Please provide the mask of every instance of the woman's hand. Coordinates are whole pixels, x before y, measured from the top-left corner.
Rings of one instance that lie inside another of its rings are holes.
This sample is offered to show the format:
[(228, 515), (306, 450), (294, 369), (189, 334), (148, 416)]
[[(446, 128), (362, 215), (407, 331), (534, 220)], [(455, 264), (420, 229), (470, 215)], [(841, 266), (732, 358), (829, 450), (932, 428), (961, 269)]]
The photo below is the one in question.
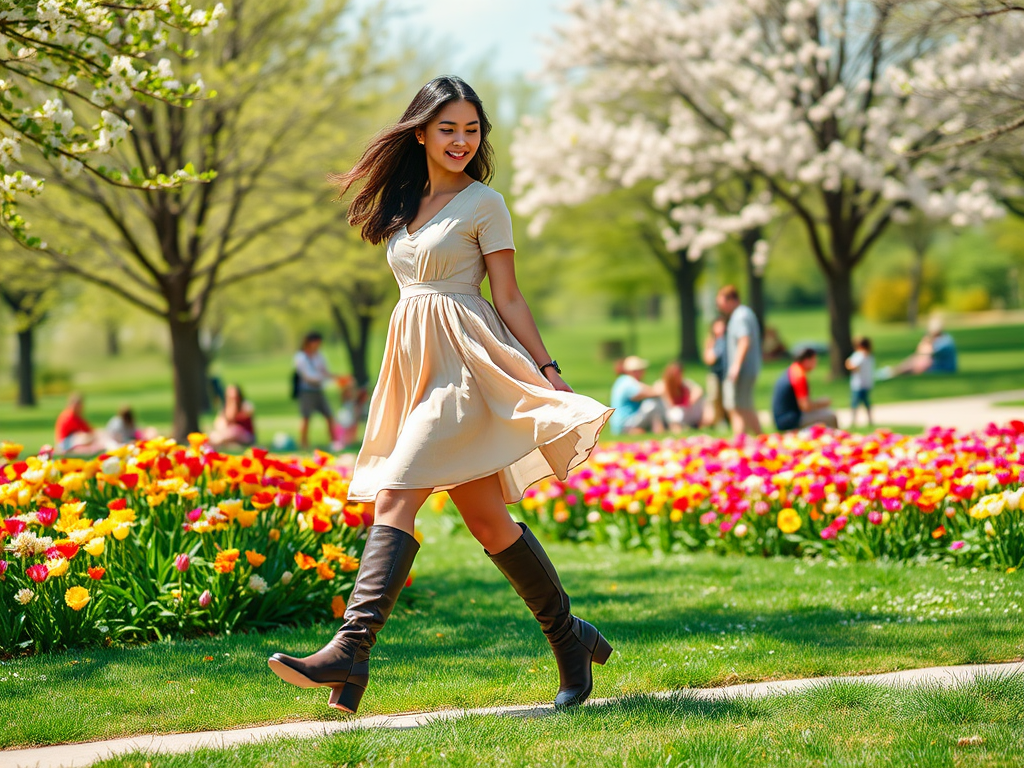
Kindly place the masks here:
[(552, 367), (544, 368), (544, 374), (555, 390), (559, 391), (573, 393), (572, 389)]

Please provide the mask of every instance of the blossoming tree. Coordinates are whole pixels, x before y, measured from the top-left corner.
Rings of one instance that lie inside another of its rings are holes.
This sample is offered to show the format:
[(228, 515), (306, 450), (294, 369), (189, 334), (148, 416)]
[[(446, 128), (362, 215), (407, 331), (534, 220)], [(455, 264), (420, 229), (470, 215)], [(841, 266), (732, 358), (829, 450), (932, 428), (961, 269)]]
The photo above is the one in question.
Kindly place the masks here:
[(21, 167), (26, 145), (56, 163), (69, 174), (85, 173), (113, 184), (153, 189), (173, 187), (198, 177), (188, 166), (155, 173), (138, 166), (119, 166), (109, 153), (127, 135), (133, 114), (127, 104), (138, 96), (184, 107), (205, 92), (200, 77), (186, 83), (175, 73), (170, 56), (187, 58), (191, 53), (182, 42), (199, 33), (212, 31), (225, 10), (221, 4), (204, 10), (169, 0), (120, 0), (116, 3), (94, 0), (7, 0), (0, 11), (0, 226), (30, 247), (45, 246), (43, 238), (29, 233), (27, 221), (19, 211), (19, 201), (42, 192), (44, 180)]
[(163, 321), (168, 329), (175, 389), (174, 435), (180, 439), (199, 429), (199, 419), (207, 400), (208, 352), (201, 339), (210, 306), (223, 290), (302, 258), (321, 237), (340, 225), (345, 209), (331, 205), (325, 174), (337, 161), (338, 143), (352, 117), (369, 98), (358, 88), (368, 88), (379, 58), (365, 42), (376, 11), (356, 18), (349, 0), (231, 0), (222, 32), (196, 43), (197, 55), (187, 66), (199, 69), (218, 94), (185, 110), (160, 100), (133, 100), (136, 117), (129, 139), (118, 151), (128, 163), (170, 174), (190, 161), (208, 183), (174, 189), (126, 190), (111, 187), (83, 174), (74, 177), (59, 170), (64, 187), (44, 214), (67, 234), (53, 238), (61, 248), (50, 257), (74, 275), (101, 286)]
[[(932, 39), (925, 32), (907, 33), (906, 13), (925, 11), (925, 2), (851, 2), (844, 0), (618, 0), (614, 2), (572, 4), (545, 72), (558, 89), (542, 128), (527, 123), (522, 134), (518, 183), (524, 209), (539, 215), (553, 206), (574, 204), (611, 177), (624, 184), (646, 177), (661, 179), (657, 195), (671, 207), (672, 230), (665, 233), (667, 244), (700, 252), (725, 236), (771, 219), (771, 203), (787, 207), (803, 226), (813, 254), (827, 281), (833, 375), (845, 375), (843, 360), (852, 352), (853, 273), (901, 209), (918, 208), (934, 220), (965, 224), (998, 215), (1000, 210), (984, 183), (973, 184), (980, 149), (933, 155), (913, 152), (941, 143), (957, 126), (957, 101), (937, 98), (908, 86), (909, 68), (960, 56), (961, 67), (989, 54), (983, 45), (965, 48), (954, 34)], [(730, 177), (757, 181), (771, 197), (728, 214), (705, 200)], [(607, 151), (597, 159), (591, 147), (597, 142)]]

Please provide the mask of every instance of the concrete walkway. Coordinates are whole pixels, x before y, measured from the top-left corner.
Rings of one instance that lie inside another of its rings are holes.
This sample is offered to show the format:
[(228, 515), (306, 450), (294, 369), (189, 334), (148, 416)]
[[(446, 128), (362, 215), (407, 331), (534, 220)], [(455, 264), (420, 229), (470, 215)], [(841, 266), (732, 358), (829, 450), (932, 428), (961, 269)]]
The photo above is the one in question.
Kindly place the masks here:
[[(377, 716), (335, 721), (309, 721), (218, 731), (162, 735), (148, 735), (94, 742), (14, 750), (0, 751), (0, 768), (78, 768), (113, 756), (135, 751), (169, 754), (191, 752), (203, 747), (222, 748), (285, 737), (311, 737), (363, 728), (407, 729), (414, 728), (439, 720), (459, 718), (469, 715), (490, 715), (520, 717), (539, 717), (555, 713), (552, 705), (527, 705), (523, 706), (443, 710), (431, 712)], [(816, 678), (745, 684), (718, 688), (683, 689), (652, 694), (654, 698), (686, 697), (706, 701), (725, 700), (743, 697), (756, 698), (796, 692), (834, 682), (866, 683), (903, 687), (927, 685), (950, 687), (967, 683), (982, 677), (1024, 674), (1024, 662), (938, 667), (872, 675)], [(617, 702), (616, 698), (590, 700), (587, 707)]]
[[(872, 410), (875, 423), (881, 425), (891, 424), (895, 425), (918, 426), (925, 428), (936, 426), (955, 428), (960, 431), (982, 430), (990, 423), (1004, 424), (1013, 419), (1024, 419), (1024, 407), (1009, 407), (995, 405), (1002, 402), (1024, 401), (1024, 390), (1011, 391), (976, 395), (908, 401), (875, 405)], [(841, 408), (838, 412), (841, 427), (848, 427), (850, 423), (850, 408)], [(862, 409), (859, 414), (859, 423), (863, 424), (865, 417)]]
[[(955, 428), (960, 432), (982, 430), (990, 423), (1005, 424), (1013, 419), (1024, 420), (1024, 406), (1000, 406), (996, 403), (1024, 401), (1024, 389), (1018, 390), (975, 395), (896, 402), (875, 405), (872, 410), (875, 424), (882, 426), (918, 426), (926, 429), (934, 426)], [(845, 429), (851, 426), (851, 413), (849, 407), (838, 407), (837, 412), (840, 427)], [(761, 411), (760, 416), (762, 428), (769, 430), (775, 429), (771, 411)], [(865, 416), (862, 408), (858, 415), (858, 422), (862, 427), (865, 423)]]

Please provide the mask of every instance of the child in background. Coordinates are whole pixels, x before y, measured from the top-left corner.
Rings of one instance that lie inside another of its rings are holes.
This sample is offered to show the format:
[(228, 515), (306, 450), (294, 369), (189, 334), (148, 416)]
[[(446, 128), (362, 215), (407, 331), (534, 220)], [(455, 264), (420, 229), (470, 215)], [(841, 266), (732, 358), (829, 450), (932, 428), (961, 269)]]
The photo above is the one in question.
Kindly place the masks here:
[(350, 375), (341, 375), (336, 378), (340, 394), (341, 406), (336, 415), (333, 438), (334, 442), (333, 450), (342, 450), (355, 441), (356, 434), (360, 415), (359, 410), (361, 388), (357, 387), (354, 378)]
[(870, 394), (874, 381), (874, 360), (870, 338), (862, 337), (855, 343), (855, 351), (847, 360), (845, 364), (847, 369), (851, 372), (850, 378), (851, 394), (851, 426), (856, 425), (858, 405), (863, 404), (867, 414), (868, 426), (873, 428), (873, 420), (871, 411)]

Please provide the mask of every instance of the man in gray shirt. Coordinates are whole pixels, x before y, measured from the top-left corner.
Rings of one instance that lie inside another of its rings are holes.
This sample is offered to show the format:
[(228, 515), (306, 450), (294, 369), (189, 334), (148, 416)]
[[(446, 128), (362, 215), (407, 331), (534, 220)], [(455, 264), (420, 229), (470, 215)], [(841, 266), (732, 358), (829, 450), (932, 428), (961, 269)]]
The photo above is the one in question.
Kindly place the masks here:
[(732, 285), (726, 285), (719, 290), (716, 299), (717, 308), (727, 320), (725, 377), (723, 381), (723, 405), (729, 416), (734, 433), (760, 434), (761, 430), (753, 395), (756, 381), (761, 369), (761, 334), (759, 324), (752, 310), (740, 302), (738, 290)]

